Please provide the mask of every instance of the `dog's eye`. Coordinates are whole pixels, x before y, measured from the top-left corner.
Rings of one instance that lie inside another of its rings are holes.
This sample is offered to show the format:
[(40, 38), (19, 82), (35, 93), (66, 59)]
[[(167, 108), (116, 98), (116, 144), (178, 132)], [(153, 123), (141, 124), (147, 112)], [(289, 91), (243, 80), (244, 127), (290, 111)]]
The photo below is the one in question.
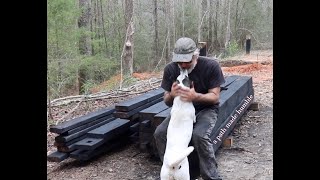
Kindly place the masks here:
[(181, 165), (180, 164), (179, 169), (181, 169)]
[(175, 167), (172, 167), (172, 169), (175, 169)]

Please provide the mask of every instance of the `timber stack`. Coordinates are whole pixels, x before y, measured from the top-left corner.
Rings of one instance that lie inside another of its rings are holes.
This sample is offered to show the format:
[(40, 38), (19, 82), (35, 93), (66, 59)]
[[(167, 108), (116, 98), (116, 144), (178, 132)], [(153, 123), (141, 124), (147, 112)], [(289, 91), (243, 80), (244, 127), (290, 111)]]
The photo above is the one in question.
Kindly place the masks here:
[[(166, 105), (163, 101), (164, 90), (159, 88), (119, 103), (112, 107), (107, 107), (80, 117), (67, 121), (51, 127), (50, 131), (57, 134), (54, 145), (57, 147), (57, 150), (47, 156), (48, 161), (52, 161), (59, 162), (69, 157), (79, 160), (88, 160), (97, 155), (124, 144), (131, 143), (136, 143), (141, 151), (150, 153), (150, 155), (158, 157), (156, 148), (154, 142), (153, 134), (157, 126), (170, 114), (171, 108)], [(254, 93), (252, 83), (252, 77), (246, 76), (233, 75), (225, 77), (226, 81), (221, 87), (220, 101), (218, 119), (217, 123), (211, 135), (213, 143), (214, 149), (217, 150), (233, 129), (237, 122), (247, 110), (254, 100)], [(193, 152), (190, 156), (190, 161), (194, 161), (196, 157)]]

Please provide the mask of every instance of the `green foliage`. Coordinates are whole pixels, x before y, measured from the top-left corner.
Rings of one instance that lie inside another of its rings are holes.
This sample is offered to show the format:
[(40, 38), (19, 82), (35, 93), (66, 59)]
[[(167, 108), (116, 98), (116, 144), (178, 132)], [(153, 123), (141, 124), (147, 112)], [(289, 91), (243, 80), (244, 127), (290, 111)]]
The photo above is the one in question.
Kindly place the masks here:
[(83, 94), (90, 94), (91, 93), (90, 90), (91, 89), (97, 85), (95, 81), (93, 79), (89, 79), (89, 81), (88, 79), (82, 87), (82, 91), (85, 93)]
[(63, 94), (67, 94), (69, 87), (76, 85), (78, 74), (79, 65), (79, 61), (76, 59), (53, 59), (55, 60), (51, 60), (49, 64), (48, 62), (47, 80), (48, 88), (51, 92), (51, 96), (54, 98), (60, 97)]
[(69, 1), (61, 0), (51, 0), (47, 2), (47, 57), (48, 65), (47, 78), (48, 90), (50, 90), (52, 98), (63, 96), (67, 93), (70, 86), (75, 86), (77, 78), (78, 60), (78, 43), (77, 36), (79, 32), (76, 24), (79, 13), (76, 1), (74, 0)]
[(223, 56), (223, 58), (226, 57), (233, 56), (239, 52), (240, 52), (241, 48), (240, 50), (238, 43), (234, 40), (232, 40), (229, 44)]
[[(78, 28), (78, 20), (81, 14), (78, 0), (48, 0), (47, 5), (47, 86), (52, 98), (70, 95), (74, 95), (71, 91), (77, 92), (77, 86), (79, 69), (83, 70), (86, 81), (83, 87), (84, 91), (88, 93), (91, 88), (107, 80), (112, 80), (104, 86), (111, 89), (118, 88), (120, 83), (118, 79), (114, 80), (120, 72), (120, 58), (126, 33), (124, 17), (125, 5), (123, 1), (102, 1), (101, 5), (98, 1), (91, 1), (92, 21), (90, 29)], [(198, 26), (201, 20), (199, 17), (199, 9), (201, 1), (175, 1), (170, 3), (171, 8), (167, 8), (169, 2), (165, 1), (158, 1), (158, 47), (159, 57), (155, 57), (155, 44), (154, 39), (155, 35), (154, 18), (153, 13), (155, 8), (153, 1), (143, 0), (138, 1), (134, 1), (134, 27), (133, 66), (134, 72), (142, 72), (155, 70), (155, 62), (157, 63), (163, 58), (156, 70), (161, 70), (167, 62), (165, 58), (171, 55), (176, 39), (184, 35), (197, 40), (198, 30)], [(272, 0), (266, 0), (262, 1), (254, 0), (240, 0), (238, 1), (231, 1), (230, 24), (231, 35), (230, 43), (225, 51), (224, 56), (231, 56), (239, 52), (243, 47), (245, 37), (248, 33), (252, 35), (252, 47), (262, 46), (258, 44), (272, 44), (273, 29), (272, 24), (273, 13), (272, 4)], [(228, 7), (226, 1), (210, 1), (212, 8), (204, 19), (202, 26), (209, 25), (209, 15), (212, 14), (211, 20), (217, 22), (215, 29), (218, 33), (212, 35), (211, 40), (217, 42), (214, 50), (219, 51), (223, 48), (226, 36), (227, 13)], [(84, 35), (91, 36), (92, 56), (81, 56), (79, 50), (79, 44), (80, 38)], [(166, 42), (168, 28), (170, 28), (170, 50), (162, 52)], [(130, 77), (124, 77), (122, 87), (128, 86), (137, 80)], [(200, 32), (206, 37), (210, 33), (206, 32)], [(182, 24), (184, 24), (184, 33), (183, 31)], [(103, 12), (98, 12), (101, 8)]]
[(79, 11), (76, 5), (75, 0), (68, 1), (62, 0), (51, 0), (46, 2), (48, 7), (47, 14), (47, 38), (48, 58), (59, 58), (59, 59), (63, 56), (68, 56), (71, 54), (76, 54), (78, 40), (76, 38), (79, 33), (77, 26), (77, 20), (79, 13)]
[[(109, 59), (101, 55), (97, 55), (93, 56), (89, 56), (82, 58), (80, 67), (85, 73), (86, 71), (86, 87), (92, 87), (99, 83), (100, 83), (107, 80), (117, 72), (119, 72), (120, 62), (115, 60), (116, 59)], [(90, 88), (86, 88), (85, 90), (89, 89)]]
[(89, 73), (86, 74), (89, 79), (95, 79), (93, 80), (103, 81), (107, 79), (108, 79), (109, 76), (115, 74), (116, 71), (119, 70), (120, 62), (115, 60), (116, 59), (108, 59), (108, 58), (101, 55), (95, 55), (97, 56), (92, 56), (83, 58), (81, 62), (81, 67), (86, 69), (85, 70)]

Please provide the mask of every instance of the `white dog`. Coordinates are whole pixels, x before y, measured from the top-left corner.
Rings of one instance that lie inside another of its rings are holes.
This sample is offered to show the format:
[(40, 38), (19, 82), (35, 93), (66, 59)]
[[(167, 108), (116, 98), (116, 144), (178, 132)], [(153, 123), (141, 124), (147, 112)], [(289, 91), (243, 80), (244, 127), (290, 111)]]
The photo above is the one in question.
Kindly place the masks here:
[[(195, 113), (195, 109), (192, 102), (186, 102), (181, 100), (179, 95), (174, 99), (171, 114), (171, 118), (168, 126), (167, 133), (167, 143), (160, 175), (162, 180), (190, 180), (189, 168), (189, 164), (187, 156), (194, 150), (194, 146), (188, 146), (192, 136), (193, 124), (196, 120)], [(189, 81), (187, 70), (181, 71), (179, 76), (178, 76), (177, 80), (182, 88), (190, 88), (184, 85), (184, 83)]]

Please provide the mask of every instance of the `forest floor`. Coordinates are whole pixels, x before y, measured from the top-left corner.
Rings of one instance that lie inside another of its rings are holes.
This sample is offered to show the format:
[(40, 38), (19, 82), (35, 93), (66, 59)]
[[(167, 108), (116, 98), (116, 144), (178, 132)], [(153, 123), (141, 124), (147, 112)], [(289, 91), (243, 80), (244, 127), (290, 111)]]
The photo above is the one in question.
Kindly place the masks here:
[[(259, 51), (251, 51), (250, 55), (241, 54), (237, 56), (225, 59), (220, 61), (224, 75), (239, 75), (252, 76), (253, 80), (254, 96), (254, 101), (259, 104), (259, 111), (248, 110), (237, 123), (230, 135), (233, 139), (233, 143), (231, 147), (227, 148), (221, 146), (216, 153), (219, 171), (224, 180), (273, 180), (273, 50), (261, 50)], [(141, 152), (137, 146), (132, 143), (124, 146), (113, 151), (105, 153), (87, 162), (82, 162), (69, 158), (61, 162), (47, 162), (47, 180), (61, 180), (72, 179), (83, 180), (87, 179), (108, 180), (158, 180), (162, 163), (157, 159), (153, 158), (147, 153)], [(80, 105), (76, 103), (71, 103), (67, 105), (56, 106), (51, 109), (53, 119), (51, 123), (55, 123), (64, 121), (60, 119), (68, 119), (83, 115), (103, 107), (109, 106), (134, 96), (135, 95), (130, 95), (123, 97), (116, 97), (84, 102)], [(53, 144), (56, 134), (52, 133), (47, 130), (47, 155), (57, 149)], [(147, 79), (156, 76), (161, 79), (161, 74), (136, 73), (135, 78)], [(65, 115), (72, 110), (73, 112), (68, 116)], [(74, 110), (77, 105), (76, 112)]]

